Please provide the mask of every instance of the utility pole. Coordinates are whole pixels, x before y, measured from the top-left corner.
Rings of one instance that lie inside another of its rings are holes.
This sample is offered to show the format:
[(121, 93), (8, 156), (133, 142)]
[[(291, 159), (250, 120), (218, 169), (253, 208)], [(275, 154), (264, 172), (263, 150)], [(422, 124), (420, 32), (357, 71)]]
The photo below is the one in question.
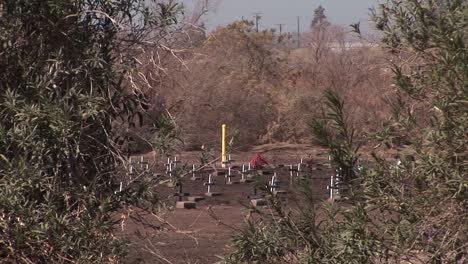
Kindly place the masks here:
[(256, 32), (259, 32), (259, 27), (258, 23), (261, 18), (261, 14), (263, 13), (257, 13), (259, 12), (255, 13), (254, 14), (254, 15), (256, 23)]
[(298, 16), (297, 19), (297, 45), (299, 49), (300, 47), (300, 16)]
[(282, 27), (287, 24), (275, 24), (279, 26), (279, 35), (282, 35)]

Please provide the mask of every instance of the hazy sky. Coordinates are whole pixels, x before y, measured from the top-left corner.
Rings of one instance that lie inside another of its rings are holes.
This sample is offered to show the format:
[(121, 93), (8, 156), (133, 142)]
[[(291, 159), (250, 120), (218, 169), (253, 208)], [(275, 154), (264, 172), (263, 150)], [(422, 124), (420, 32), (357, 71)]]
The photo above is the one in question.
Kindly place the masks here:
[[(301, 31), (308, 29), (313, 16), (313, 12), (315, 8), (321, 5), (326, 9), (325, 13), (330, 21), (335, 24), (339, 24), (347, 26), (352, 23), (359, 21), (364, 29), (371, 27), (369, 21), (369, 8), (377, 5), (380, 0), (218, 0), (217, 10), (206, 19), (206, 24), (209, 30), (213, 30), (220, 25), (225, 25), (235, 20), (240, 20), (243, 15), (245, 19), (253, 19), (254, 13), (258, 12), (262, 13), (260, 23), (260, 29), (273, 28), (277, 28), (279, 23), (286, 24), (283, 31), (297, 31), (297, 16), (301, 16)], [(183, 0), (188, 4), (192, 3), (196, 0)]]

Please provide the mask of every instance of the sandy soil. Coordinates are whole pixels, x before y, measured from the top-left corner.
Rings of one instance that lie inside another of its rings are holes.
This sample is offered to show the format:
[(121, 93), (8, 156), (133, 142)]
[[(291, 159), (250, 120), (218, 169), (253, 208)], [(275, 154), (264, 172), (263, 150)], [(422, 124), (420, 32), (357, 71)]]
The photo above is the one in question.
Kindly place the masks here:
[[(221, 196), (206, 199), (197, 203), (197, 209), (185, 209), (165, 210), (159, 214), (155, 215), (136, 209), (146, 224), (127, 218), (122, 229), (117, 234), (130, 240), (132, 244), (127, 261), (127, 263), (215, 263), (230, 251), (229, 244), (233, 233), (243, 225), (247, 214), (244, 205), (248, 203), (247, 195), (253, 194), (253, 183), (243, 183), (228, 185), (224, 173), (211, 177), (216, 184), (212, 190), (216, 192), (221, 192)], [(307, 158), (309, 154), (312, 154), (319, 170), (313, 170), (311, 177), (311, 186), (318, 201), (328, 198), (328, 192), (326, 187), (329, 183), (329, 177), (333, 173), (328, 167), (328, 155), (322, 149), (315, 149), (308, 145), (275, 144), (259, 146), (248, 152), (232, 152), (233, 168), (240, 168), (243, 164), (247, 164), (249, 160), (255, 153), (263, 152), (272, 165), (269, 169), (264, 169), (264, 175), (260, 177), (264, 183), (268, 182), (275, 171), (281, 180), (281, 189), (289, 192), (285, 197), (286, 201), (294, 192), (295, 185), (294, 181), (295, 175), (294, 173), (292, 186), (288, 164), (298, 164), (301, 158)], [(210, 172), (206, 171), (201, 175), (204, 180), (196, 181), (190, 180), (191, 174), (187, 175), (183, 181), (183, 191), (196, 196), (203, 196), (207, 189), (202, 183), (207, 181), (207, 176)], [(191, 168), (191, 163), (199, 163), (199, 152), (185, 152), (177, 155), (180, 160)], [(157, 189), (161, 196), (167, 198), (170, 204), (174, 204), (176, 200), (173, 196), (175, 189), (162, 185)], [(154, 153), (145, 154), (145, 160), (156, 160)], [(240, 176), (233, 179), (238, 181)], [(158, 169), (163, 170), (160, 164)], [(163, 163), (160, 159), (157, 163)]]

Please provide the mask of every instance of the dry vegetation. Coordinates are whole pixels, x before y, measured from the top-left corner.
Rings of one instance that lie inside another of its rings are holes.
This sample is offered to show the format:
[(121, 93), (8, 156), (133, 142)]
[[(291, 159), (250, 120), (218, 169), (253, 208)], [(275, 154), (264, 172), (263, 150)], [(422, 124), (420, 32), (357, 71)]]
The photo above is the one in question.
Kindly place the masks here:
[[(317, 8), (310, 32), (303, 34), (300, 49), (287, 34), (279, 36), (274, 30), (256, 32), (251, 21), (238, 21), (207, 34), (202, 21), (212, 2), (208, 0), (199, 1), (192, 14), (183, 16), (182, 6), (173, 1), (113, 0), (43, 1), (39, 0), (4, 0), (0, 5), (0, 93), (0, 263), (119, 263), (126, 257), (127, 244), (115, 235), (116, 214), (126, 215), (132, 205), (153, 214), (162, 206), (159, 187), (167, 178), (147, 170), (132, 180), (123, 169), (132, 153), (155, 150), (165, 158), (177, 151), (205, 148), (202, 154), (209, 157), (208, 149), (218, 146), (220, 124), (227, 123), (232, 139), (228, 146), (243, 150), (262, 143), (288, 142), (293, 143), (313, 142), (328, 149), (346, 203), (316, 204), (308, 183), (300, 191), (306, 205), (293, 214), (274, 195), (270, 195), (273, 214), (255, 217), (234, 236), (230, 254), (224, 261), (235, 263), (328, 263), (465, 263), (467, 258), (467, 151), (466, 142), (468, 54), (467, 50), (468, 6), (464, 0), (443, 1), (423, 0), (405, 1), (387, 0), (373, 16), (376, 27), (382, 32), (380, 45), (328, 22), (321, 7)], [(384, 152), (361, 150), (361, 144), (368, 144)], [(373, 159), (362, 167), (358, 160), (364, 155)], [(184, 169), (179, 168), (173, 180), (178, 184)], [(324, 212), (324, 220), (317, 224), (317, 211)], [(398, 153), (399, 162), (389, 158), (389, 153)]]
[(140, 60), (145, 67), (140, 77), (148, 88), (153, 105), (159, 112), (167, 110), (178, 126), (187, 149), (196, 149), (203, 145), (210, 145), (217, 136), (220, 123), (227, 123), (231, 130), (240, 132), (236, 138), (236, 145), (243, 149), (261, 143), (284, 142), (310, 142), (308, 127), (311, 118), (322, 112), (320, 106), (324, 90), (329, 88), (341, 94), (346, 100), (350, 115), (350, 120), (360, 128), (360, 132), (366, 132), (380, 125), (389, 115), (389, 106), (383, 100), (391, 93), (389, 68), (386, 62), (385, 53), (374, 43), (366, 40), (354, 38), (346, 29), (335, 26), (328, 27), (319, 33), (311, 32), (303, 35), (304, 48), (291, 48), (287, 41), (273, 31), (255, 32), (252, 23), (243, 21), (233, 23), (208, 34), (200, 28), (194, 28), (179, 34), (174, 46), (180, 45), (176, 57), (169, 53), (162, 55), (148, 49)]

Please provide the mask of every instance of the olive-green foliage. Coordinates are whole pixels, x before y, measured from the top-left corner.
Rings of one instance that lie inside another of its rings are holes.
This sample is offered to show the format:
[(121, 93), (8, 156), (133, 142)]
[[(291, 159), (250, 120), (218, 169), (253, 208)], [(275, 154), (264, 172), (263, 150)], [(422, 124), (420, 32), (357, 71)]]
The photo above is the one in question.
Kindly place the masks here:
[(314, 142), (328, 149), (331, 155), (332, 161), (340, 170), (340, 176), (342, 176), (344, 181), (348, 183), (355, 178), (355, 166), (359, 156), (358, 152), (361, 145), (355, 142), (355, 130), (349, 123), (345, 111), (345, 101), (335, 92), (329, 89), (325, 91), (325, 97), (326, 101), (324, 103), (326, 108), (322, 116), (312, 120), (310, 126)]
[[(284, 206), (281, 200), (270, 194), (268, 201), (272, 209), (271, 212), (258, 211), (254, 208), (249, 208), (260, 216), (254, 220), (248, 220), (245, 225), (233, 238), (232, 242), (233, 250), (226, 260), (227, 263), (284, 263), (289, 256), (293, 256), (296, 250), (306, 247), (309, 248), (317, 248), (320, 240), (317, 233), (315, 209), (313, 202), (312, 194), (308, 184), (304, 182), (301, 186), (301, 194), (299, 197), (305, 201), (298, 210), (290, 210)], [(262, 187), (263, 191), (269, 192), (268, 188)], [(296, 218), (299, 214), (300, 217)]]
[(380, 258), (383, 254), (378, 251), (376, 236), (367, 224), (367, 213), (362, 204), (348, 210), (343, 210), (339, 205), (327, 203), (319, 204), (314, 200), (310, 186), (310, 180), (305, 180), (297, 186), (299, 191), (296, 197), (290, 200), (288, 207), (272, 195), (269, 201), (273, 212), (255, 211), (259, 214), (257, 220), (250, 220), (240, 232), (235, 235), (232, 242), (233, 250), (226, 260), (227, 263), (354, 263), (368, 263), (373, 259)]
[(153, 149), (157, 150), (163, 156), (167, 157), (173, 154), (176, 143), (184, 144), (180, 137), (180, 133), (179, 129), (175, 126), (175, 121), (168, 116), (162, 115), (156, 119), (153, 130), (153, 134), (150, 140)]
[(398, 91), (394, 112), (394, 118), (389, 121), (395, 132), (405, 134), (407, 149), (400, 154), (401, 164), (397, 166), (390, 166), (381, 158), (375, 155), (377, 166), (364, 177), (364, 190), (369, 206), (379, 210), (379, 228), (383, 234), (381, 239), (388, 238), (384, 245), (391, 256), (398, 259), (412, 259), (421, 258), (428, 263), (453, 263), (466, 261), (467, 231), (467, 179), (466, 168), (467, 164), (468, 76), (468, 4), (464, 1), (387, 1), (374, 16), (377, 27), (384, 32), (383, 42), (392, 53), (396, 55), (408, 53), (419, 59), (412, 65), (394, 63), (395, 81)]
[(5, 0), (0, 3), (0, 258), (7, 263), (98, 263), (117, 262), (125, 252), (124, 243), (113, 235), (115, 220), (112, 215), (121, 208), (122, 202), (135, 202), (142, 193), (141, 189), (116, 193), (116, 169), (119, 164), (120, 154), (112, 139), (115, 135), (112, 126), (114, 120), (123, 116), (133, 116), (133, 112), (138, 111), (140, 97), (127, 92), (123, 84), (133, 65), (132, 56), (135, 52), (138, 44), (149, 36), (150, 29), (161, 30), (175, 22), (177, 6), (173, 4), (161, 4), (154, 10), (147, 8), (147, 1), (83, 0), (66, 1), (56, 0)]
[[(356, 175), (359, 185), (350, 185), (353, 195), (344, 203), (334, 203), (317, 207), (306, 207), (300, 206), (289, 208), (292, 213), (284, 213), (285, 207), (275, 208), (275, 217), (259, 216), (273, 227), (276, 233), (270, 233), (272, 241), (281, 240), (274, 252), (289, 249), (290, 254), (280, 256), (274, 261), (287, 263), (466, 263), (468, 259), (467, 249), (468, 243), (468, 203), (467, 161), (468, 79), (468, 3), (462, 0), (446, 1), (418, 0), (396, 1), (385, 2), (373, 15), (377, 28), (384, 33), (383, 42), (389, 50), (390, 54), (405, 57), (407, 53), (414, 59), (414, 66), (395, 60), (394, 70), (397, 95), (393, 102), (393, 118), (388, 120), (385, 135), (395, 138), (400, 137), (399, 133), (404, 133), (405, 148), (399, 155), (400, 163), (372, 153), (374, 160), (369, 166)], [(324, 144), (330, 146), (335, 139), (327, 135), (342, 134), (345, 130), (343, 121), (331, 130), (326, 124), (315, 122), (312, 127)], [(251, 238), (245, 236), (236, 236), (236, 245)], [(242, 257), (242, 247), (234, 247), (234, 254)], [(262, 248), (254, 246), (255, 252), (258, 257), (263, 253)], [(323, 220), (318, 219), (315, 212), (324, 212)], [(291, 229), (298, 223), (306, 223), (309, 225)], [(335, 101), (334, 105), (342, 105), (341, 101)], [(312, 200), (300, 204), (313, 204)], [(381, 137), (382, 142), (388, 138)]]
[(246, 222), (246, 227), (241, 230), (233, 239), (233, 245), (237, 250), (230, 256), (229, 261), (233, 263), (237, 263), (241, 261), (256, 261), (259, 263), (265, 263), (276, 259), (285, 255), (284, 238), (281, 236), (280, 229), (274, 226), (265, 224), (260, 222), (256, 223), (250, 222)]

